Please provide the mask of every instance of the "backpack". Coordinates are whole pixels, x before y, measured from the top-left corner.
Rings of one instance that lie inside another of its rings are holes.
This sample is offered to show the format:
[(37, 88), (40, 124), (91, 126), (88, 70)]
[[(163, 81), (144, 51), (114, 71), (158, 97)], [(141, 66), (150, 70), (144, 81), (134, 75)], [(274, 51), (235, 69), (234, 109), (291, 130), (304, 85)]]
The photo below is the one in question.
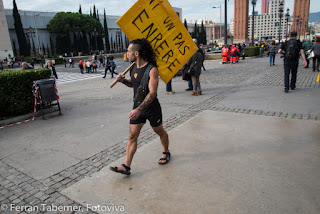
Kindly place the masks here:
[(307, 43), (306, 50), (310, 50), (312, 46), (313, 43), (309, 41)]
[(289, 40), (286, 45), (285, 56), (287, 58), (291, 59), (295, 59), (299, 58), (299, 52), (298, 41), (296, 40)]
[(111, 61), (111, 65), (112, 69), (115, 69), (116, 67), (116, 65), (114, 61)]

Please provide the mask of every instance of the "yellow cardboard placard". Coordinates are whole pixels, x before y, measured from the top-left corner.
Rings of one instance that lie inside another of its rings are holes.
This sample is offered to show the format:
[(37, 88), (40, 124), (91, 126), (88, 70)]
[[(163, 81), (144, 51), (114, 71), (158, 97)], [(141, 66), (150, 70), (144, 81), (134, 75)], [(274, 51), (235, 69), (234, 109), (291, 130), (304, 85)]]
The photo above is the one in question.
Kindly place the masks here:
[(198, 49), (198, 48), (176, 13), (168, 1), (169, 0), (138, 0), (116, 23), (130, 40), (145, 38), (149, 41), (157, 56), (157, 63), (160, 77), (165, 83), (169, 82), (178, 71), (193, 55)]

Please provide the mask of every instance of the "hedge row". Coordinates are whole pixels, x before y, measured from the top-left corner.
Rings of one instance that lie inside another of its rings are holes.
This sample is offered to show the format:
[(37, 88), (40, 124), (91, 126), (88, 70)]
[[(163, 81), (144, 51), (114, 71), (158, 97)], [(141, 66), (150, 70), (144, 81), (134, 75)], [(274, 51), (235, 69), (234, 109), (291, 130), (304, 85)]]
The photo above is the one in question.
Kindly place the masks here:
[(247, 47), (245, 48), (246, 52), (246, 57), (257, 56), (260, 54), (260, 47), (252, 46)]
[(19, 70), (1, 71), (0, 74), (0, 119), (4, 119), (10, 117), (26, 114), (32, 112), (34, 107), (34, 99), (32, 91), (33, 81), (43, 79), (50, 78), (51, 72), (49, 69), (38, 69), (36, 70)]

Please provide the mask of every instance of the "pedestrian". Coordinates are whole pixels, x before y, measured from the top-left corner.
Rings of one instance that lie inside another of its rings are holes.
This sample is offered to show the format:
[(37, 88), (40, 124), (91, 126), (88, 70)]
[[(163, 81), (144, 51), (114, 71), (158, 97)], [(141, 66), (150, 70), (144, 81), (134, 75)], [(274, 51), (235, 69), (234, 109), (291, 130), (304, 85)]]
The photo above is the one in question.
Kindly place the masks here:
[[(198, 95), (202, 95), (202, 92), (200, 82), (201, 69), (203, 62), (203, 56), (201, 52), (201, 49), (199, 49), (188, 61), (186, 66), (186, 70), (191, 76), (192, 84), (193, 88), (193, 92), (191, 95), (195, 96)], [(197, 42), (198, 41), (194, 40), (195, 44), (197, 44)]]
[(290, 34), (290, 40), (282, 44), (278, 52), (279, 53), (283, 53), (284, 50), (284, 87), (285, 85), (284, 92), (288, 94), (289, 88), (289, 80), (290, 74), (291, 72), (291, 76), (290, 87), (292, 91), (296, 88), (297, 70), (298, 69), (299, 53), (299, 51), (303, 59), (303, 65), (306, 66), (307, 64), (306, 58), (300, 40), (296, 39), (297, 35), (297, 31), (292, 31)]
[(228, 55), (229, 51), (228, 45), (226, 43), (222, 49), (222, 64), (226, 64), (227, 62)]
[(99, 57), (99, 69), (102, 65), (103, 67), (103, 58), (102, 53)]
[(113, 59), (110, 59), (110, 65), (111, 71), (110, 69), (111, 73), (111, 77), (112, 79), (114, 74), (118, 74), (119, 73), (115, 72), (116, 67), (117, 67)]
[(315, 70), (319, 71), (320, 55), (320, 37), (317, 37), (316, 40), (316, 42), (312, 45), (311, 50), (312, 51), (314, 52), (313, 63), (313, 72), (317, 71)]
[(25, 70), (34, 69), (28, 65), (27, 62), (22, 62), (22, 70)]
[(157, 97), (157, 92), (159, 80), (159, 74), (156, 63), (156, 55), (149, 42), (145, 39), (136, 39), (131, 42), (128, 48), (128, 55), (129, 61), (136, 63), (130, 71), (131, 80), (125, 79), (124, 75), (119, 74), (117, 77), (117, 81), (121, 82), (125, 85), (133, 88), (134, 96), (134, 102), (133, 109), (129, 114), (130, 123), (129, 128), (130, 128), (128, 141), (127, 141), (125, 161), (121, 166), (110, 167), (110, 170), (127, 175), (131, 175), (131, 166), (132, 160), (137, 149), (137, 140), (141, 130), (146, 121), (149, 120), (150, 124), (155, 132), (155, 133), (159, 135), (163, 148), (162, 156), (158, 162), (161, 165), (169, 163), (171, 157), (169, 150), (169, 141), (167, 132), (164, 129), (162, 123), (162, 116), (161, 107)]
[(269, 54), (270, 62), (270, 66), (275, 65), (275, 57), (278, 50), (278, 48), (275, 44), (275, 41), (272, 41), (272, 43), (269, 48)]
[[(63, 57), (63, 60), (65, 68), (66, 68), (66, 63), (67, 61), (65, 57)], [(66, 56), (66, 53), (65, 54)]]
[(97, 72), (97, 62), (95, 61), (93, 61), (92, 66), (92, 73)]
[(175, 93), (176, 92), (172, 91), (172, 78), (166, 85), (166, 93), (169, 95), (171, 95)]
[(86, 73), (90, 73), (91, 71), (91, 64), (89, 60), (87, 60), (86, 63), (86, 71), (87, 69)]
[(51, 77), (54, 78), (58, 79), (58, 77), (54, 66), (53, 65), (52, 61), (50, 60), (48, 60), (47, 63), (46, 69), (47, 68), (51, 70)]
[(3, 70), (3, 62), (4, 61), (0, 60), (0, 70)]
[(242, 49), (241, 47), (242, 51), (242, 59), (245, 60), (246, 52), (246, 45), (244, 42), (242, 45)]
[(83, 70), (84, 68), (82, 60), (80, 59), (78, 64), (80, 69), (81, 74), (83, 74)]
[(111, 73), (111, 63), (109, 62), (111, 62), (109, 57), (106, 56), (105, 64), (106, 68), (105, 69), (105, 73), (103, 78), (105, 78), (107, 74), (107, 72), (109, 69)]
[(73, 65), (73, 59), (71, 58), (69, 58), (69, 68), (71, 67), (75, 67)]

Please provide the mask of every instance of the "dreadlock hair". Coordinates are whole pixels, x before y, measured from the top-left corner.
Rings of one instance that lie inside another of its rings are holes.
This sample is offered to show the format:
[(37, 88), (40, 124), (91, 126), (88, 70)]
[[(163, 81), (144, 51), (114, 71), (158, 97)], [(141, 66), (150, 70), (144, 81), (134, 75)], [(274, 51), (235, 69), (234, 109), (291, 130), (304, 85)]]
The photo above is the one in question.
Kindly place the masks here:
[(156, 59), (156, 55), (153, 49), (148, 40), (143, 38), (144, 39), (137, 39), (132, 41), (131, 44), (133, 44), (133, 48), (134, 50), (139, 52), (140, 57), (145, 60), (149, 63), (150, 63), (157, 67)]

